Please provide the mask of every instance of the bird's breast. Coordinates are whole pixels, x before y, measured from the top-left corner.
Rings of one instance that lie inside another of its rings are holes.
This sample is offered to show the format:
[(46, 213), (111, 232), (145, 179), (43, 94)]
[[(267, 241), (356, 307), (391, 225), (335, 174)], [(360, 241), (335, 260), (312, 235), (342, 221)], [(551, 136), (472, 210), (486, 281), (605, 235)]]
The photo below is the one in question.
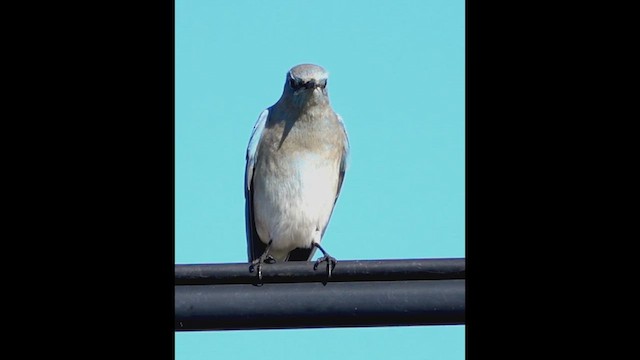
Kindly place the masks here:
[(257, 168), (254, 183), (254, 205), (257, 230), (263, 241), (273, 240), (272, 248), (285, 248), (290, 250), (296, 247), (310, 247), (313, 233), (324, 228), (328, 222), (335, 202), (339, 175), (339, 159), (328, 152), (317, 152), (300, 150), (292, 153), (273, 153)]

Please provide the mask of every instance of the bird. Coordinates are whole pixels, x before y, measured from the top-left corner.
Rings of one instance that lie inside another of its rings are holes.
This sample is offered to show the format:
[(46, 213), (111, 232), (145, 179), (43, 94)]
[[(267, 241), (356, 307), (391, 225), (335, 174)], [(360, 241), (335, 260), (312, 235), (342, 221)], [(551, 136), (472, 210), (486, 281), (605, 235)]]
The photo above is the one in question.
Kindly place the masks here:
[(245, 213), (248, 257), (251, 273), (257, 268), (258, 279), (262, 280), (262, 264), (289, 261), (310, 261), (318, 248), (324, 254), (314, 264), (315, 271), (322, 262), (327, 262), (327, 278), (331, 278), (331, 273), (337, 262), (335, 258), (329, 255), (320, 244), (340, 193), (348, 163), (350, 146), (343, 120), (331, 107), (327, 89), (328, 72), (321, 66), (313, 64), (301, 64), (293, 67), (287, 72), (282, 95), (276, 103), (261, 112), (253, 128), (246, 153), (245, 182)]

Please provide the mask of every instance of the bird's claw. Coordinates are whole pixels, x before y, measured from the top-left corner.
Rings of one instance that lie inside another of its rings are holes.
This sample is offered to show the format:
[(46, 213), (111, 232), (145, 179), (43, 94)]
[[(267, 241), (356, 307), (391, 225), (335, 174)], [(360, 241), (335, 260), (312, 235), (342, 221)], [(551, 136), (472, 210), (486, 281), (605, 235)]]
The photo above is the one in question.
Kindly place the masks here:
[(327, 262), (327, 270), (328, 278), (331, 278), (332, 271), (335, 266), (337, 262), (337, 260), (333, 257), (329, 255), (325, 255), (317, 259), (314, 265), (314, 270), (317, 270), (318, 266), (323, 262)]
[(262, 263), (272, 264), (276, 262), (276, 261), (274, 257), (270, 255), (265, 256), (267, 257), (262, 257), (262, 256), (252, 262), (251, 261), (250, 269), (249, 267), (250, 272), (254, 272), (254, 269), (257, 269), (258, 277), (259, 281), (262, 281)]

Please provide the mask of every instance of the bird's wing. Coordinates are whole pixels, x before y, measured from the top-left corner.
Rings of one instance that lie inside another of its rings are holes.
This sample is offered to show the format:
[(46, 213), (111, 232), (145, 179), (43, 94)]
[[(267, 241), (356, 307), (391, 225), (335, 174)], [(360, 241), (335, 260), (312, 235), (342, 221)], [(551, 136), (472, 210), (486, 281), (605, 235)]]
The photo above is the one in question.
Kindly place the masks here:
[(269, 113), (268, 108), (260, 114), (258, 119), (253, 128), (250, 140), (247, 148), (246, 157), (245, 180), (244, 190), (245, 196), (245, 214), (248, 258), (250, 262), (262, 255), (266, 246), (260, 239), (257, 233), (254, 219), (253, 204), (253, 178), (255, 161), (258, 155), (258, 148), (265, 126)]
[[(350, 147), (345, 127), (341, 116), (336, 114), (344, 134), (343, 150), (340, 162), (340, 166), (338, 184), (334, 203), (334, 207), (340, 193), (345, 173), (348, 167), (349, 159)], [(311, 248), (297, 248), (289, 253), (288, 261), (311, 261), (317, 248), (313, 247)], [(328, 221), (322, 229), (322, 235), (323, 237), (328, 224)], [(331, 217), (331, 213), (329, 217)]]
[[(349, 163), (350, 146), (345, 126), (341, 116), (336, 114), (342, 128), (344, 135), (344, 143), (342, 155), (340, 163), (340, 168), (338, 185), (335, 200), (336, 202), (338, 198), (342, 185), (345, 173), (348, 167)], [(335, 201), (333, 205), (335, 206)], [(324, 234), (324, 228), (323, 231)]]

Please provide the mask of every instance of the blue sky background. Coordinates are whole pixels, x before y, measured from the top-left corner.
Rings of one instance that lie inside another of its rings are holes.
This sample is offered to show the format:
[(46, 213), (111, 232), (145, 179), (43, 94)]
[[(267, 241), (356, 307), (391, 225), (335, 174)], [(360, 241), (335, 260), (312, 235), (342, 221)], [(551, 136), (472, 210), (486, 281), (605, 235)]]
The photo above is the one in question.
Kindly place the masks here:
[[(176, 0), (176, 90), (175, 264), (246, 262), (243, 181), (246, 149), (251, 130), (260, 112), (280, 98), (287, 70), (300, 63), (316, 63), (329, 71), (329, 94), (333, 108), (343, 117), (351, 144), (350, 165), (333, 215), (323, 241), (323, 247), (338, 260), (465, 257), (464, 178), (464, 0), (428, 1), (216, 1)], [(175, 336), (176, 359), (246, 358), (268, 356), (291, 358), (298, 355), (356, 359), (464, 359), (464, 326), (405, 327), (199, 332), (178, 332)]]

